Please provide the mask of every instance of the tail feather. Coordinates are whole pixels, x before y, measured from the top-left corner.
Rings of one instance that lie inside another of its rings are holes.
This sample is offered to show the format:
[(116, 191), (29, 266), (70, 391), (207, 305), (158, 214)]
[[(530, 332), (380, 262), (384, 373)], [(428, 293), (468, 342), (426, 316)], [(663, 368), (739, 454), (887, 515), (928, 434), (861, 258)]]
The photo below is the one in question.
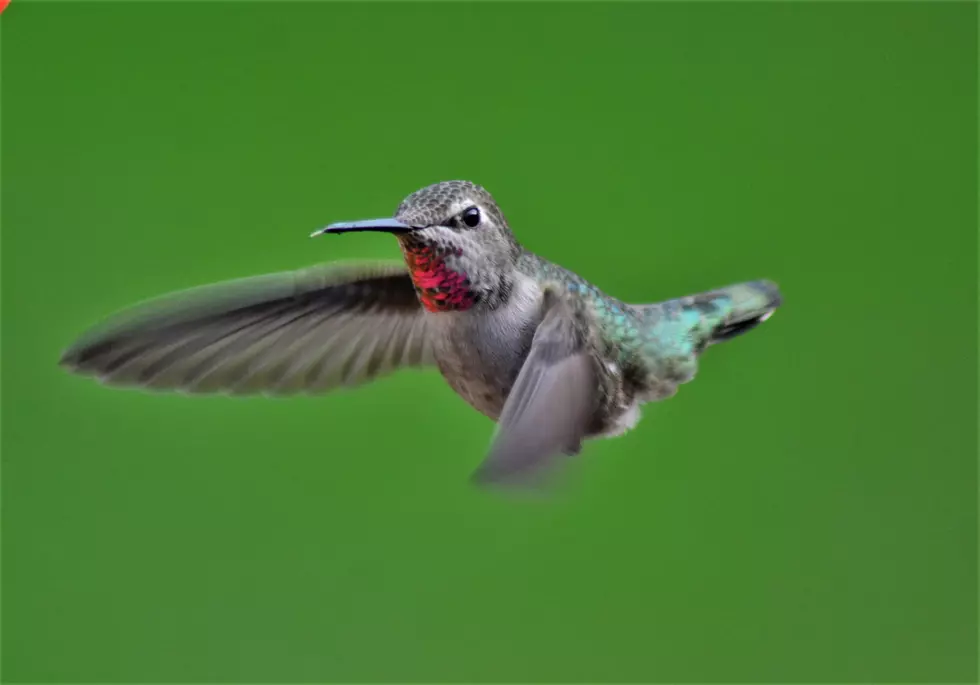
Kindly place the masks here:
[(734, 285), (668, 301), (649, 306), (652, 315), (655, 311), (661, 316), (665, 314), (670, 319), (683, 321), (690, 340), (698, 349), (734, 338), (754, 328), (769, 318), (781, 304), (782, 300), (778, 286), (771, 281), (759, 280)]
[(732, 286), (721, 291), (721, 297), (727, 305), (726, 314), (711, 331), (707, 343), (712, 344), (729, 340), (754, 328), (768, 319), (781, 304), (781, 294), (777, 285), (769, 281), (755, 281)]

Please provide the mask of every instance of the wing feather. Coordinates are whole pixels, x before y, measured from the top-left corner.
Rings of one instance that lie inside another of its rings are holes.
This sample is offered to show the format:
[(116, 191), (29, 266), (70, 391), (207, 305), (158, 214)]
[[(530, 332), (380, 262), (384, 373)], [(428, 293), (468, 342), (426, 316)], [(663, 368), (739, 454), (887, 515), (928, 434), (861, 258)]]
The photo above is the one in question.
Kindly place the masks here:
[(401, 368), (434, 364), (428, 324), (404, 264), (354, 262), (322, 265), (306, 269), (225, 282), (177, 293), (131, 307), (83, 336), (63, 354), (60, 364), (79, 374), (94, 376), (107, 384), (199, 393), (284, 394), (327, 391), (341, 385), (356, 386)]
[(571, 309), (549, 293), (546, 297), (546, 312), (535, 334), (529, 354), (507, 399), (499, 420), (497, 433), (488, 455), (474, 475), (476, 482), (481, 484), (526, 486), (538, 483), (553, 467), (557, 456), (577, 453), (596, 405), (597, 389), (594, 361), (586, 346), (583, 333), (575, 323)]

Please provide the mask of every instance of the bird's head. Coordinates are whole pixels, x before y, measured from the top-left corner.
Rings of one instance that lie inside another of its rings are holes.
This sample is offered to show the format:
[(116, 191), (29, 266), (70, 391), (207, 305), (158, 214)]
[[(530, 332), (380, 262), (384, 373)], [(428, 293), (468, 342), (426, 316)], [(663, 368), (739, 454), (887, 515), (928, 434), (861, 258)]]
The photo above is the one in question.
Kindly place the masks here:
[(393, 233), (398, 238), (407, 264), (423, 304), (432, 311), (463, 310), (481, 304), (496, 306), (508, 293), (515, 261), (522, 251), (505, 218), (490, 194), (480, 186), (468, 181), (445, 181), (422, 188), (405, 198), (391, 218), (335, 223), (317, 231), (314, 235), (369, 231)]

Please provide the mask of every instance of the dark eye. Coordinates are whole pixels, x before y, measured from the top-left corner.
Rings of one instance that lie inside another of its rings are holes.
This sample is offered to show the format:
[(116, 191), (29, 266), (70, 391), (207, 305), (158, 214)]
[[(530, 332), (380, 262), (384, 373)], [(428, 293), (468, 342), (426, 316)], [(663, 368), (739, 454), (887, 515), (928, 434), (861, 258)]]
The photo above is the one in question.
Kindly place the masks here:
[(463, 223), (470, 228), (474, 228), (479, 225), (481, 218), (479, 209), (476, 207), (470, 207), (461, 214)]

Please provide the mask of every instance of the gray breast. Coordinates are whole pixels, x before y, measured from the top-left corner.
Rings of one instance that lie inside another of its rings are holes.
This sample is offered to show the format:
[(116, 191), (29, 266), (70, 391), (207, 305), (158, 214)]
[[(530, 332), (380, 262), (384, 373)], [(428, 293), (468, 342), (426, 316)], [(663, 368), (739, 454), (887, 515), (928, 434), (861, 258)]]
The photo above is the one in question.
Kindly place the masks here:
[(537, 307), (516, 307), (512, 305), (495, 311), (476, 311), (431, 314), (438, 319), (440, 334), (435, 346), (435, 355), (439, 369), (453, 390), (477, 410), (495, 420), (499, 417), (506, 399), (528, 354), (537, 324)]

